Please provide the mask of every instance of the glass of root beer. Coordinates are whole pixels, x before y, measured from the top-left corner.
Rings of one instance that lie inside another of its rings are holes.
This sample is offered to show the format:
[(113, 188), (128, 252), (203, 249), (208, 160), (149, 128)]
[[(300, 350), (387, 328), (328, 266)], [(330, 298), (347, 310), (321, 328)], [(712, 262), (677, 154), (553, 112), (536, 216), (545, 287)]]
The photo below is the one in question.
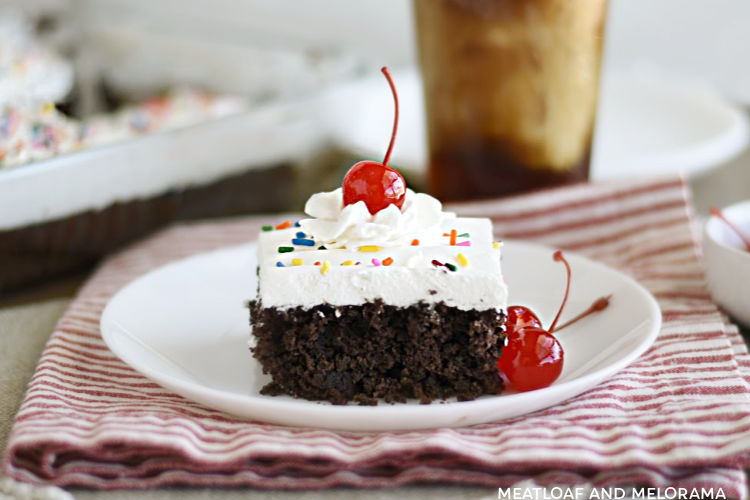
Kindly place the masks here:
[(424, 92), (429, 149), (428, 184), (432, 193), (441, 199), (451, 201), (503, 196), (588, 179), (591, 149), (598, 95), (604, 29), (607, 6), (606, 0), (413, 0), (420, 63)]

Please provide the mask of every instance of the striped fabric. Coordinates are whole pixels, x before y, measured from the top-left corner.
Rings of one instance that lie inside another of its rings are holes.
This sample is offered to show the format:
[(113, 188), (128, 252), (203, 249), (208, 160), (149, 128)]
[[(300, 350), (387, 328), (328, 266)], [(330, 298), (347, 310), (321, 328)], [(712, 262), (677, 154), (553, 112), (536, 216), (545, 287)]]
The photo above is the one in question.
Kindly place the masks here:
[(171, 260), (251, 239), (269, 219), (251, 218), (178, 226), (164, 231), (108, 259), (82, 289), (50, 337), (16, 419), (3, 465), (8, 475), (20, 481), (61, 486), (76, 485), (102, 489), (143, 488), (175, 484), (277, 488), (375, 487), (437, 481), (504, 487), (530, 480), (539, 485), (721, 487), (726, 496), (744, 497), (747, 488), (744, 470), (750, 463), (750, 360), (743, 340), (712, 303), (707, 292), (691, 223), (687, 189), (679, 177), (569, 187), (500, 201), (452, 206), (463, 215), (490, 216), (501, 237), (530, 240), (579, 252), (632, 275), (653, 293), (663, 309), (663, 327), (654, 345), (638, 361), (590, 391), (547, 410), (503, 422), (464, 428), (370, 434), (284, 427), (243, 421), (184, 399), (141, 377), (107, 350), (98, 332), (99, 315), (110, 297), (129, 280)]

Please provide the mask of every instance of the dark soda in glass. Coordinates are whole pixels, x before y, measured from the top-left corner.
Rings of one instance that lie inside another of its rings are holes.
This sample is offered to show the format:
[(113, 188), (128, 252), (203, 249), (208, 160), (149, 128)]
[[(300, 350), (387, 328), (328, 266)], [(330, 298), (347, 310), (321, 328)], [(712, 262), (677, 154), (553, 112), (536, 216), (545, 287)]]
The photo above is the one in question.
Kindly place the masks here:
[(432, 193), (443, 200), (463, 200), (507, 195), (587, 179), (598, 96), (603, 36), (607, 5), (605, 0), (413, 0), (427, 117), (429, 149), (428, 184)]

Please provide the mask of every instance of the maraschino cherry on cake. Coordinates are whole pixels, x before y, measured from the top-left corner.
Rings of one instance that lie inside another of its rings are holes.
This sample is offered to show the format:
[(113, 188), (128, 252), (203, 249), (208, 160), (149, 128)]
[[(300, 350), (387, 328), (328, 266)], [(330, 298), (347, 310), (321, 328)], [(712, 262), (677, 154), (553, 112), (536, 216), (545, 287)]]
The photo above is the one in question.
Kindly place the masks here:
[(399, 172), (388, 166), (398, 123), (398, 101), (391, 77), (383, 67), (397, 106), (390, 146), (383, 162), (363, 161), (353, 166), (345, 177), (341, 189), (312, 195), (305, 206), (308, 219), (265, 227), (258, 242), (258, 295), (249, 305), (255, 343), (252, 353), (272, 380), (262, 393), (341, 403), (401, 402), (413, 399), (423, 402), (453, 398), (465, 400), (502, 392), (503, 382), (497, 364), (505, 338), (503, 327), (506, 318), (507, 290), (501, 271), (501, 245), (493, 240), (491, 222), (484, 218), (462, 218), (443, 210), (440, 202), (429, 195), (410, 191)]

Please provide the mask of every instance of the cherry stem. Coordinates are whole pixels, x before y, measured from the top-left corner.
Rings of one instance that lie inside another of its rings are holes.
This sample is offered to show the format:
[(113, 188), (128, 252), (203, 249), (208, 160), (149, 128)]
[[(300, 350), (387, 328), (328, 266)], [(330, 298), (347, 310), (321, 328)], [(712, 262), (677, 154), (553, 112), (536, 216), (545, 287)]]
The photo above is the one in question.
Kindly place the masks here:
[(738, 227), (731, 223), (718, 208), (714, 207), (710, 207), (709, 210), (710, 213), (721, 220), (733, 231), (734, 231), (741, 240), (745, 246), (746, 250), (750, 252), (750, 240), (742, 234)]
[(554, 261), (562, 261), (566, 268), (567, 279), (565, 292), (563, 300), (559, 309), (548, 331), (549, 333), (553, 333), (560, 317), (567, 302), (569, 294), (570, 289), (571, 277), (572, 274), (570, 266), (568, 262), (565, 258), (560, 250), (556, 250), (553, 256)]
[(385, 167), (388, 164), (394, 145), (397, 132), (399, 117), (399, 103), (395, 85), (389, 72), (387, 67), (383, 66), (381, 71), (385, 76), (390, 86), (393, 95), (395, 107), (393, 130), (388, 148), (386, 154), (382, 163)]
[(608, 307), (609, 304), (612, 297), (612, 293), (610, 295), (596, 299), (589, 307), (589, 308), (563, 324), (557, 327), (556, 331), (558, 332), (563, 329), (584, 318), (592, 314), (603, 310)]

